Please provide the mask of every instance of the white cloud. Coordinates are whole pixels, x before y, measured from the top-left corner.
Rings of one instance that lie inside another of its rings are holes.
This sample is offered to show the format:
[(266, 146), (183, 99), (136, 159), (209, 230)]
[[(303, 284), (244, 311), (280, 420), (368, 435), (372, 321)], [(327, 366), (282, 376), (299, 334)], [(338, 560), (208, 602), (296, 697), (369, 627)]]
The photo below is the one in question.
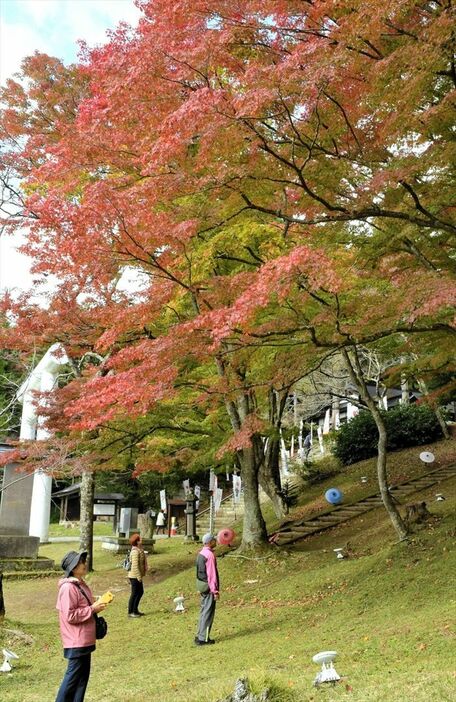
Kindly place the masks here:
[[(76, 60), (78, 49), (77, 41), (83, 38), (90, 46), (103, 43), (107, 40), (106, 29), (114, 29), (122, 20), (135, 27), (140, 16), (139, 11), (132, 0), (0, 0), (0, 83), (19, 70), (22, 59), (37, 50), (61, 58), (66, 64)], [(30, 288), (32, 284), (30, 273), (31, 260), (16, 251), (16, 247), (22, 243), (20, 236), (13, 238), (0, 236), (0, 290), (7, 288)]]
[(18, 252), (17, 247), (25, 243), (24, 237), (18, 233), (16, 236), (4, 235), (0, 236), (0, 290), (11, 290), (17, 288), (23, 289), (29, 287), (31, 280), (30, 273), (31, 259)]
[(33, 53), (34, 50), (47, 51), (45, 39), (39, 35), (34, 28), (16, 24), (10, 24), (2, 23), (0, 30), (0, 83), (4, 84), (6, 79), (19, 70), (22, 59), (27, 55)]
[(90, 45), (101, 44), (107, 40), (106, 29), (114, 29), (122, 20), (135, 26), (141, 14), (132, 0), (0, 0), (0, 82), (4, 83), (5, 79), (18, 70), (22, 59), (37, 50), (56, 56), (68, 63), (76, 60), (78, 49), (77, 41), (83, 39)]

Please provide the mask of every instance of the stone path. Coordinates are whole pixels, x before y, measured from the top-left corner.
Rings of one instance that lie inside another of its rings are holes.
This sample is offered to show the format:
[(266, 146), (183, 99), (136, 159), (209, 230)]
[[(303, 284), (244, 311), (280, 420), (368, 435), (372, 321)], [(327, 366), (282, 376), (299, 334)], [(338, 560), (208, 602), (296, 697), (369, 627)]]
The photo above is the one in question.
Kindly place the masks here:
[[(271, 540), (278, 546), (288, 545), (306, 537), (340, 524), (383, 505), (380, 493), (374, 493), (356, 502), (345, 505), (341, 505), (309, 518), (299, 520), (286, 524), (274, 534)], [(456, 477), (456, 464), (438, 468), (419, 477), (407, 480), (390, 487), (390, 491), (397, 503), (401, 504), (403, 499), (409, 495), (426, 489), (444, 480)]]

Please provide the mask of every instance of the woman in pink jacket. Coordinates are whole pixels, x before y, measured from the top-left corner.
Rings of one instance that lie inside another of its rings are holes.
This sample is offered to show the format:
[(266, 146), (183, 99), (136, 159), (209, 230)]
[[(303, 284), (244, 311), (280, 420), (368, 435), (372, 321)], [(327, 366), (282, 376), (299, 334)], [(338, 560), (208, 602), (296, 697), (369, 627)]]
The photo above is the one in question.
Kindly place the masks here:
[(56, 607), (59, 612), (60, 633), (64, 649), (64, 656), (68, 661), (68, 666), (56, 698), (56, 702), (83, 702), (90, 674), (91, 658), (91, 652), (96, 648), (95, 619), (93, 615), (105, 609), (106, 604), (94, 604), (94, 598), (90, 589), (83, 579), (88, 570), (87, 557), (87, 551), (80, 552), (70, 551), (63, 557), (61, 564), (66, 576), (59, 581), (59, 589)]

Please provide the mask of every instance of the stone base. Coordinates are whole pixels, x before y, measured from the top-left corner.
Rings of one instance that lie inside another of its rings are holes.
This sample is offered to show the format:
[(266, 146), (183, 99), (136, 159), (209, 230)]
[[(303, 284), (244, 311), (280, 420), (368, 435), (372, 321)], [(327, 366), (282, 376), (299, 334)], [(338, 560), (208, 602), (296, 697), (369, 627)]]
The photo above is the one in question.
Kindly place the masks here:
[(55, 568), (55, 564), (53, 560), (46, 558), (0, 558), (0, 571), (6, 574), (17, 571), (22, 572), (37, 572), (41, 571), (52, 570)]
[(36, 559), (38, 555), (38, 551), (40, 543), (39, 537), (9, 534), (0, 534), (0, 559), (9, 558), (27, 558)]
[[(102, 540), (102, 549), (110, 551), (115, 554), (123, 554), (128, 552), (131, 548), (131, 546), (128, 538), (124, 537), (106, 536)], [(142, 539), (143, 549), (149, 553), (153, 553), (155, 541), (154, 539)]]

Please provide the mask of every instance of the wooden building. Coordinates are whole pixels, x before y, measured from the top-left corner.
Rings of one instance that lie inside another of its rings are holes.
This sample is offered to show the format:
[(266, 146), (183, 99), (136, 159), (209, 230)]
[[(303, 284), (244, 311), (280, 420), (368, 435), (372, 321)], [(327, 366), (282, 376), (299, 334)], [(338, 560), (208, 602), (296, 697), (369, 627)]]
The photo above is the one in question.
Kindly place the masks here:
[[(115, 531), (119, 520), (121, 506), (125, 499), (123, 493), (109, 493), (95, 492), (94, 499), (94, 520), (109, 521), (113, 521), (113, 531)], [(74, 483), (74, 484), (53, 493), (52, 498), (60, 501), (60, 523), (80, 521), (80, 495), (81, 483)]]

